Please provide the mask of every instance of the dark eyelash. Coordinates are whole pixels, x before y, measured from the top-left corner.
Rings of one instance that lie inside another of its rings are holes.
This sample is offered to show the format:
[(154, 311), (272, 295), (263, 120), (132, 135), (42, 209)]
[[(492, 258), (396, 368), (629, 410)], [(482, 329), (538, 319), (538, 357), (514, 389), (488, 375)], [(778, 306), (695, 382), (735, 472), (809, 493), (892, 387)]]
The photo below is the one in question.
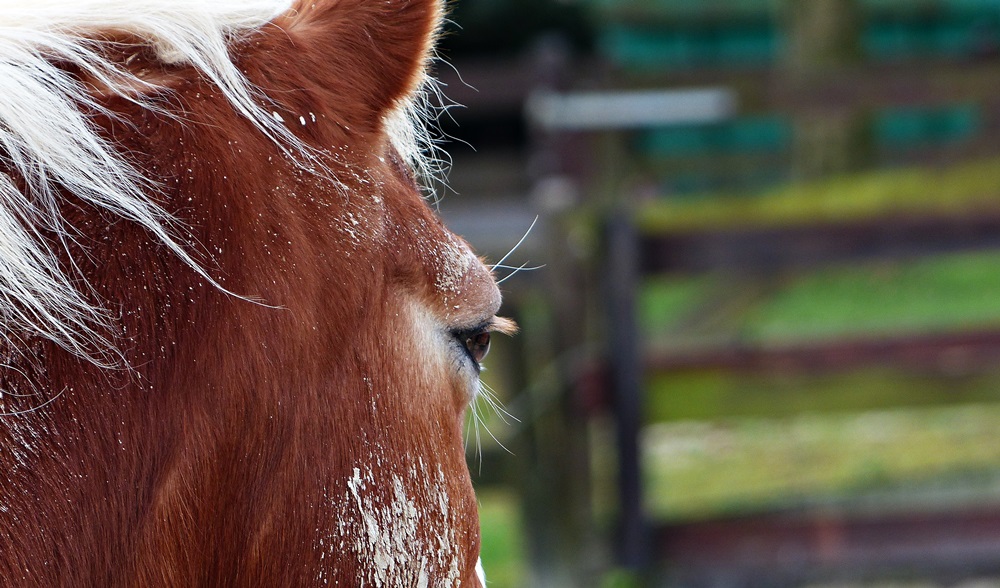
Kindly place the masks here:
[(491, 318), (478, 324), (468, 327), (455, 328), (450, 330), (450, 333), (457, 338), (458, 336), (479, 331), (489, 331), (493, 323), (493, 319)]

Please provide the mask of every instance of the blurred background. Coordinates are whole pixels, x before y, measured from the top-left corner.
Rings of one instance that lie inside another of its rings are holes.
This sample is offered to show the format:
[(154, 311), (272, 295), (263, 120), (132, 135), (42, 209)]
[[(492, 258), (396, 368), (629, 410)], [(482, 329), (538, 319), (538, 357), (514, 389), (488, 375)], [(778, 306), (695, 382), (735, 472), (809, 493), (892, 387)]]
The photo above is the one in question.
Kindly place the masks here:
[(487, 389), (469, 426), (468, 457), (481, 504), (483, 559), (492, 587), (997, 586), (1000, 569), (1000, 0), (454, 0), (437, 74), (454, 103), (441, 118), (453, 167), (439, 207), (448, 224), (499, 267), (507, 314), (523, 327), (517, 338), (496, 338), (484, 377)]

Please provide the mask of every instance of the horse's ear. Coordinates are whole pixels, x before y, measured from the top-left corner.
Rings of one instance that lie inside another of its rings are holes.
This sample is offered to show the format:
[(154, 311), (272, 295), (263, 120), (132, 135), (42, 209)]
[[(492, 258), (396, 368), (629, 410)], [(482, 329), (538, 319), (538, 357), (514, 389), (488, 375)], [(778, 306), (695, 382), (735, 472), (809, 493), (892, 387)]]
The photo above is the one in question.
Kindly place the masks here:
[(436, 35), (443, 18), (443, 0), (297, 0), (291, 12), (279, 23), (296, 42), (298, 49), (311, 54), (320, 71), (312, 72), (325, 77), (335, 85), (339, 98), (351, 100), (353, 109), (364, 104), (377, 118), (412, 94), (421, 84)]

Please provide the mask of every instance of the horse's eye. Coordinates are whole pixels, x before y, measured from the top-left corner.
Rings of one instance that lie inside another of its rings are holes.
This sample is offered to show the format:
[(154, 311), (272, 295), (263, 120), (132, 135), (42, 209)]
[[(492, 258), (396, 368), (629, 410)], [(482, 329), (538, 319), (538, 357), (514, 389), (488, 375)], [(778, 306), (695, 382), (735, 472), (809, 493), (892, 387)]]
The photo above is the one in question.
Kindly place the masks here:
[(455, 337), (462, 344), (469, 356), (477, 365), (481, 363), (489, 352), (491, 335), (487, 327), (482, 327), (466, 331), (461, 331), (454, 333)]
[(489, 331), (482, 330), (466, 340), (465, 344), (471, 355), (477, 363), (481, 363), (489, 352), (491, 336)]

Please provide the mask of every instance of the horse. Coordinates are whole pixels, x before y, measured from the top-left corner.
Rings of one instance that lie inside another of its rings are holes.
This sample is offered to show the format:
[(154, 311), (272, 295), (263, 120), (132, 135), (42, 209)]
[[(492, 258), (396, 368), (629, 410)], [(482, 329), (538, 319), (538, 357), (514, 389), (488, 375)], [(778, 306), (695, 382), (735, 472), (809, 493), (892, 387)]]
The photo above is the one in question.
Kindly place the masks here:
[(502, 298), (489, 267), (443, 224), (428, 201), (426, 96), (434, 90), (428, 68), (444, 18), (442, 0), (38, 0), (4, 3), (0, 9), (0, 540), (0, 583), (4, 586), (266, 586), (483, 587), (477, 505), (464, 455), (464, 414), (479, 390), (478, 375), (493, 332), (513, 332), (513, 323), (497, 316)]

